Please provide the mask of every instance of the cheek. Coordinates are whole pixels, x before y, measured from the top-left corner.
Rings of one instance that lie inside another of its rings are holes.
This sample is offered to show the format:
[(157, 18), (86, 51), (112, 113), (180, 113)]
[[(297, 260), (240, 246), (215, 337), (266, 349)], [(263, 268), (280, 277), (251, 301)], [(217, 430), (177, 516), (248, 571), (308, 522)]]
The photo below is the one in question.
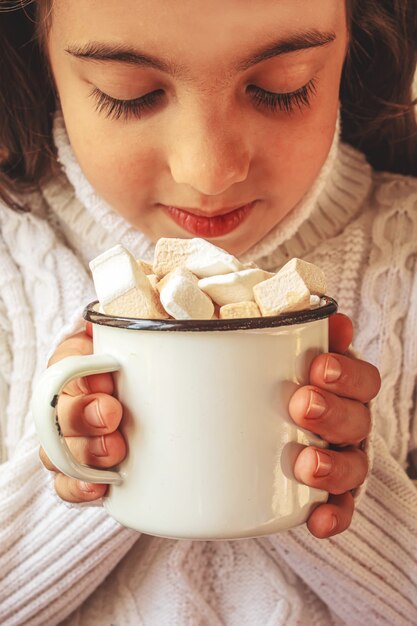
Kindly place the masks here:
[(325, 96), (317, 99), (313, 106), (302, 114), (289, 118), (287, 124), (277, 125), (266, 141), (266, 145), (270, 146), (268, 150), (268, 178), (274, 182), (286, 196), (294, 197), (294, 201), (298, 201), (296, 196), (306, 192), (317, 176), (328, 155), (333, 140), (339, 105), (338, 95), (334, 94), (330, 98)]
[(132, 141), (127, 133), (124, 142), (95, 133), (90, 136), (85, 134), (82, 136), (77, 132), (72, 135), (69, 128), (68, 132), (74, 152), (84, 174), (99, 195), (110, 203), (117, 209), (124, 207), (128, 210), (133, 201), (137, 207), (137, 202), (140, 197), (144, 197), (155, 176), (157, 156), (155, 151), (147, 148), (144, 142), (140, 138)]

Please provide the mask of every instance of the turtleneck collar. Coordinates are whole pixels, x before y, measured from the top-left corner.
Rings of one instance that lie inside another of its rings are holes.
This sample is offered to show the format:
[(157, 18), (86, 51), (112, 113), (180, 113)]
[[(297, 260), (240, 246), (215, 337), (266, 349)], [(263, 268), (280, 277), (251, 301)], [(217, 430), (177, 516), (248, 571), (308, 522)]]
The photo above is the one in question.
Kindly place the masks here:
[[(240, 258), (244, 261), (254, 261), (266, 269), (275, 269), (294, 256), (304, 258), (322, 242), (339, 234), (358, 212), (369, 192), (371, 184), (371, 169), (363, 155), (347, 145), (340, 142), (340, 124), (338, 119), (333, 142), (327, 158), (317, 178), (310, 189), (292, 211), (259, 242)], [(152, 259), (154, 247), (151, 241), (114, 211), (109, 204), (99, 197), (83, 173), (69, 142), (62, 114), (57, 112), (54, 122), (54, 139), (64, 176), (59, 182), (53, 181), (43, 189), (44, 195), (69, 241), (86, 261), (116, 243), (124, 244), (137, 258)]]

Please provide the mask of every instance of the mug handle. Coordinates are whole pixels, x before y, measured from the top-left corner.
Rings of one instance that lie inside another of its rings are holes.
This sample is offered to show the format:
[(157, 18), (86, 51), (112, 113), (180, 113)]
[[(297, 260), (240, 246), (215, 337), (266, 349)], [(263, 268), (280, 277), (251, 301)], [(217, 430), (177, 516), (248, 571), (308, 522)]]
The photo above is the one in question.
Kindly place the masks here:
[(56, 408), (59, 395), (66, 384), (76, 377), (115, 371), (121, 367), (118, 361), (110, 355), (93, 355), (68, 356), (49, 367), (40, 377), (34, 391), (31, 406), (37, 432), (42, 445), (51, 462), (62, 472), (70, 477), (92, 483), (117, 485), (122, 483), (122, 475), (116, 471), (96, 469), (77, 462), (68, 448), (59, 423)]

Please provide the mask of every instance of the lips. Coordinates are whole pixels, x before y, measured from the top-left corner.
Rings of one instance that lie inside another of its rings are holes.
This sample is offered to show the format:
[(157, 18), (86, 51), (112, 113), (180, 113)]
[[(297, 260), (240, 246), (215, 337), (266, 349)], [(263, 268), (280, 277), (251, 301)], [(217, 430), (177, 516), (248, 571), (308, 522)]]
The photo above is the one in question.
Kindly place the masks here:
[(190, 233), (199, 237), (213, 238), (227, 235), (239, 227), (248, 216), (257, 201), (252, 202), (234, 209), (223, 209), (210, 216), (197, 209), (181, 209), (177, 207), (161, 205), (165, 209), (168, 214), (177, 224)]

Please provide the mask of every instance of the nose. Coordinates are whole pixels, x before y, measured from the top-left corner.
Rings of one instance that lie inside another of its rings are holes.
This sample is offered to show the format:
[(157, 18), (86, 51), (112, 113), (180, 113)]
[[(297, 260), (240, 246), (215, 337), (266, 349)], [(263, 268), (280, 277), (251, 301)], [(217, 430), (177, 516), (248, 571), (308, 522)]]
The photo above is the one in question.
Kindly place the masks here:
[(232, 123), (230, 114), (218, 114), (212, 115), (201, 115), (192, 122), (189, 117), (176, 125), (175, 137), (171, 145), (169, 164), (172, 176), (176, 183), (189, 185), (201, 194), (208, 195), (220, 195), (233, 185), (243, 181), (247, 178), (250, 164), (250, 157), (248, 148), (245, 144), (244, 130), (241, 124)]

